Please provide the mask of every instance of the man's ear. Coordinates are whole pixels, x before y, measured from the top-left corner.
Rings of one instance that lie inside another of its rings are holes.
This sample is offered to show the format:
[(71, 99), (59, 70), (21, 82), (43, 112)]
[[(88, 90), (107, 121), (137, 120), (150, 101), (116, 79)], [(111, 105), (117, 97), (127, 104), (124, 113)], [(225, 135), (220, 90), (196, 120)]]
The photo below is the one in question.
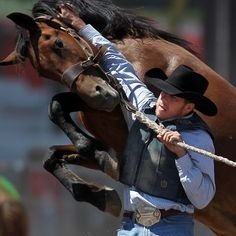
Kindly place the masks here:
[(189, 113), (194, 110), (195, 106), (195, 104), (191, 102), (188, 102), (186, 105), (186, 109), (187, 113)]

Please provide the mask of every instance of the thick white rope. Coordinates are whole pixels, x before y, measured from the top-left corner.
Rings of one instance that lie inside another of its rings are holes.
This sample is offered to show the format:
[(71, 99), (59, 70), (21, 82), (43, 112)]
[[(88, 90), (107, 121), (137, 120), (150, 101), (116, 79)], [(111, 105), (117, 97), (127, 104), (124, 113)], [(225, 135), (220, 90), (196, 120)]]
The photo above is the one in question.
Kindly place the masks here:
[[(217, 161), (223, 162), (223, 163), (232, 167), (236, 167), (236, 162), (234, 162), (228, 159), (221, 156), (219, 156), (207, 151), (194, 147), (183, 142), (176, 142), (175, 144), (180, 147), (184, 148), (187, 150), (193, 151), (203, 155), (211, 158)], [(148, 128), (152, 129), (155, 133), (159, 134), (165, 127), (161, 125), (159, 125), (155, 122), (151, 120), (142, 113), (143, 112), (136, 111), (134, 114), (137, 119), (142, 123), (146, 125)]]

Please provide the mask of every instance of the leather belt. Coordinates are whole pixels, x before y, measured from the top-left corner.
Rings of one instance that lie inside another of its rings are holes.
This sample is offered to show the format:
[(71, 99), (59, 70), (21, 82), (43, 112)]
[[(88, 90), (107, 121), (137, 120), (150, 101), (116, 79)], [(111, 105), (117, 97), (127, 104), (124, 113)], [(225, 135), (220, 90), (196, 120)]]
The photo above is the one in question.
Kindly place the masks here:
[[(181, 213), (180, 211), (172, 209), (166, 211), (162, 209), (157, 209), (158, 212), (160, 212), (160, 216), (157, 218), (160, 218), (151, 222), (150, 223), (148, 219), (144, 220), (146, 221), (139, 220), (140, 218), (140, 214), (139, 212), (125, 211), (124, 210), (123, 216), (124, 218), (128, 218), (132, 220), (135, 220), (136, 222), (141, 224), (145, 226), (150, 226), (154, 224), (154, 223), (158, 223), (160, 219), (166, 218), (170, 216), (177, 215)], [(147, 221), (149, 223), (146, 223)], [(143, 223), (144, 221), (145, 223)]]

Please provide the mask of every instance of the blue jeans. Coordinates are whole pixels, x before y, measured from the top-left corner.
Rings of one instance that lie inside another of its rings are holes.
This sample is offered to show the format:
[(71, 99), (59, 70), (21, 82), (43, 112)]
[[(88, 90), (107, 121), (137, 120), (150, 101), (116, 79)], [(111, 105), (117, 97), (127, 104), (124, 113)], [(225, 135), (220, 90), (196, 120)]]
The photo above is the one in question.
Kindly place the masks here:
[(184, 214), (180, 214), (161, 219), (158, 223), (155, 224), (150, 227), (145, 228), (144, 226), (137, 224), (132, 220), (131, 219), (123, 218), (120, 229), (118, 230), (117, 235), (118, 236), (193, 236), (194, 234), (194, 225), (192, 216), (182, 213)]

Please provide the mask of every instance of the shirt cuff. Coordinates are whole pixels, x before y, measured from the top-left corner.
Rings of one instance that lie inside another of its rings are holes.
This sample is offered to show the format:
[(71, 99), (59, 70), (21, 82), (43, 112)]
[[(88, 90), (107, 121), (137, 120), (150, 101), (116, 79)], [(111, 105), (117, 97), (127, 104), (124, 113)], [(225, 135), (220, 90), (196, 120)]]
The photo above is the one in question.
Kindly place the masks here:
[(179, 173), (180, 174), (186, 173), (188, 171), (192, 168), (193, 164), (190, 157), (188, 153), (184, 155), (184, 156), (177, 159), (175, 161), (176, 166)]
[(95, 36), (99, 36), (101, 35), (92, 25), (88, 24), (86, 25), (81, 29), (80, 28), (79, 34), (83, 37), (89, 40), (92, 40)]

